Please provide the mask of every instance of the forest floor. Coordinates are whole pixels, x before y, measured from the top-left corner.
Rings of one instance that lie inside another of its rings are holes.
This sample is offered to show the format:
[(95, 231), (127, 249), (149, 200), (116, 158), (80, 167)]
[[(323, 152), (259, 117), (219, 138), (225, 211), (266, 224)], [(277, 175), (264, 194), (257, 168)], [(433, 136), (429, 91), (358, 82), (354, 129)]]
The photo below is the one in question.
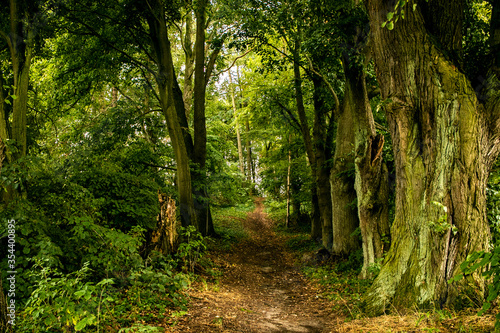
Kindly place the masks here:
[(318, 297), (320, 291), (305, 279), (300, 270), (294, 263), (296, 258), (286, 246), (283, 238), (275, 233), (273, 223), (266, 216), (262, 198), (256, 198), (254, 210), (243, 223), (249, 237), (236, 244), (230, 252), (213, 254), (213, 260), (221, 267), (225, 268), (218, 284), (203, 289), (190, 291), (191, 303), (187, 314), (179, 318), (177, 324), (172, 328), (172, 332), (330, 332), (338, 318), (332, 311), (332, 306), (324, 298)]
[(287, 236), (275, 232), (275, 227), (264, 211), (264, 198), (256, 198), (254, 211), (248, 214), (242, 222), (248, 236), (228, 250), (210, 251), (209, 255), (214, 264), (221, 269), (221, 276), (214, 282), (199, 282), (190, 289), (189, 294), (191, 301), (187, 311), (174, 315), (167, 332), (194, 332), (198, 333), (213, 332), (253, 332), (257, 333), (276, 332), (440, 332), (493, 332), (494, 316), (477, 317), (474, 311), (463, 315), (459, 318), (444, 313), (434, 312), (386, 316), (375, 318), (363, 318), (354, 320), (339, 309), (339, 301), (324, 296), (324, 287), (305, 277), (302, 272), (300, 258), (286, 244)]

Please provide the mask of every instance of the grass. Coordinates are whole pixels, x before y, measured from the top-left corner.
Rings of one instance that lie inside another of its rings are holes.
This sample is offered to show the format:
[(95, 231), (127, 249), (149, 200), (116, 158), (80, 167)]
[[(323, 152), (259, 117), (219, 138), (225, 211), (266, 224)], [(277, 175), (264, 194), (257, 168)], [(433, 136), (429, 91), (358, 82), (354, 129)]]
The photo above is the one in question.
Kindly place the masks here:
[(233, 207), (212, 207), (212, 215), (214, 222), (214, 226), (215, 230), (220, 237), (220, 239), (216, 239), (209, 243), (209, 248), (213, 248), (215, 247), (225, 251), (231, 250), (232, 246), (248, 236), (243, 224), (246, 217), (249, 212), (253, 211), (255, 205), (251, 202), (246, 202), (248, 203), (238, 205)]

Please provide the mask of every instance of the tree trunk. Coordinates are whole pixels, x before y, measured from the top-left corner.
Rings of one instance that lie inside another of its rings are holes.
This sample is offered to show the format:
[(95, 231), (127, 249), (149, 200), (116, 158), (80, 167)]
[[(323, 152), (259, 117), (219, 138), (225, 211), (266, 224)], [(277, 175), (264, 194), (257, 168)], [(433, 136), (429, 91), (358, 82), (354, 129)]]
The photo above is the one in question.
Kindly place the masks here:
[(248, 117), (245, 121), (246, 133), (246, 149), (247, 155), (246, 153), (247, 165), (247, 182), (250, 184), (248, 185), (252, 184), (252, 179), (255, 179), (254, 175), (252, 159), (252, 153), (250, 135), (250, 127)]
[[(286, 208), (286, 227), (288, 228), (290, 224), (290, 209), (291, 183), (291, 170), (292, 156), (291, 149), (289, 146), (288, 157), (287, 180), (286, 187), (286, 201), (287, 199)], [(291, 142), (291, 136), (289, 136), (288, 143), (290, 146)]]
[(490, 232), (486, 217), (486, 185), (491, 164), (498, 154), (498, 126), (499, 100), (490, 100), (481, 105), (470, 82), (451, 60), (450, 53), (459, 53), (462, 39), (443, 35), (448, 33), (453, 35), (461, 26), (460, 10), (456, 13), (451, 11), (460, 1), (449, 3), (443, 0), (429, 1), (430, 10), (422, 11), (420, 1), (415, 11), (407, 9), (404, 20), (399, 20), (391, 30), (381, 28), (387, 13), (386, 0), (368, 0), (367, 5), (370, 17), (373, 42), (373, 53), (383, 98), (387, 101), (386, 112), (393, 144), (396, 172), (396, 212), (391, 231), (392, 243), (380, 273), (365, 297), (367, 314), (379, 315), (389, 308), (428, 307), (454, 306), (469, 299), (481, 302), (484, 294), (484, 282), (479, 273), (475, 273), (455, 285), (446, 282), (459, 271), (459, 265), (472, 252), (490, 249)]
[(242, 145), (240, 132), (236, 104), (235, 99), (235, 95), (231, 71), (229, 74), (229, 78), (231, 93), (231, 97), (234, 119), (235, 117), (235, 126), (237, 137), (238, 158), (239, 162), (239, 168), (242, 175), (245, 175)]
[(295, 43), (295, 48), (293, 53), (293, 57), (295, 96), (300, 125), (306, 152), (312, 172), (313, 180), (311, 191), (312, 211), (311, 238), (315, 240), (318, 239), (322, 239), (322, 231), (324, 223), (322, 219), (321, 206), (319, 202), (319, 195), (316, 180), (316, 159), (313, 148), (312, 141), (304, 105), (302, 87), (302, 82), (300, 70), (300, 59), (299, 57), (300, 41), (297, 37)]
[(206, 185), (207, 181), (205, 168), (206, 164), (207, 138), (206, 126), (205, 105), (206, 89), (215, 61), (216, 56), (220, 50), (220, 47), (214, 50), (209, 63), (205, 69), (205, 46), (206, 12), (207, 0), (201, 0), (196, 3), (195, 11), (196, 23), (195, 59), (194, 100), (194, 118), (193, 122), (194, 138), (194, 150), (192, 159), (195, 164), (194, 178), (196, 185), (195, 192), (195, 207), (198, 223), (198, 228), (203, 236), (217, 236), (213, 224), (210, 207), (209, 198), (206, 189)]
[[(34, 35), (30, 22), (29, 13), (22, 2), (10, 0), (10, 35), (1, 34), (7, 43), (10, 53), (10, 58), (12, 69), (13, 87), (12, 96), (6, 96), (3, 85), (6, 83), (3, 77), (0, 80), (2, 84), (0, 100), (1, 100), (0, 118), (0, 137), (2, 144), (0, 155), (3, 163), (11, 163), (25, 156), (27, 151), (27, 110), (29, 81), (30, 69), (33, 52)], [(7, 190), (2, 196), (3, 204), (7, 204), (12, 201), (21, 189), (15, 189), (11, 186), (7, 186)], [(17, 148), (10, 152), (6, 146), (7, 139), (14, 139)], [(10, 104), (9, 108), (6, 104), (7, 99)], [(13, 119), (9, 122), (10, 116)], [(0, 75), (4, 75), (1, 71)]]
[(353, 91), (346, 89), (344, 96), (344, 100), (337, 116), (337, 124), (336, 146), (333, 161), (333, 167), (330, 176), (332, 207), (333, 240), (332, 253), (341, 256), (347, 256), (360, 248), (360, 241), (358, 237), (353, 235), (359, 226), (359, 221), (356, 206), (356, 194), (354, 186), (354, 142), (355, 138), (353, 129), (355, 124), (353, 105), (347, 101), (354, 99), (348, 95)]
[(181, 222), (183, 226), (196, 225), (196, 216), (194, 212), (194, 204), (192, 194), (191, 176), (189, 158), (184, 139), (182, 129), (179, 122), (175, 105), (173, 86), (174, 82), (173, 64), (172, 59), (170, 41), (169, 41), (162, 1), (158, 0), (151, 7), (151, 14), (148, 18), (148, 22), (151, 37), (157, 58), (158, 70), (156, 77), (159, 93), (161, 108), (166, 120), (168, 130), (175, 156), (177, 167), (177, 186), (179, 193), (179, 203)]
[(343, 61), (346, 84), (345, 102), (352, 106), (356, 120), (354, 128), (355, 134), (355, 187), (357, 198), (358, 215), (361, 233), (363, 256), (363, 265), (360, 278), (371, 278), (369, 268), (381, 260), (384, 253), (388, 248), (386, 244), (389, 240), (390, 230), (388, 218), (388, 201), (389, 197), (388, 176), (388, 171), (382, 157), (382, 150), (384, 143), (384, 136), (376, 134), (374, 121), (367, 93), (364, 71), (361, 64), (357, 64), (350, 60), (346, 55)]
[(15, 319), (13, 320), (8, 316), (7, 299), (3, 290), (3, 286), (0, 282), (0, 332), (8, 333), (13, 332), (13, 331), (11, 323), (15, 323)]
[(315, 114), (314, 118), (313, 135), (313, 140), (315, 159), (315, 181), (317, 188), (319, 210), (321, 219), (322, 237), (322, 243), (325, 248), (329, 250), (332, 248), (333, 235), (332, 222), (332, 210), (331, 189), (329, 180), (331, 168), (329, 160), (332, 158), (332, 150), (331, 143), (327, 142), (327, 132), (328, 126), (327, 115), (329, 111), (325, 105), (322, 97), (325, 93), (324, 85), (325, 85), (323, 78), (313, 74), (312, 78), (314, 89), (313, 97)]
[(193, 35), (192, 26), (193, 22), (192, 13), (190, 12), (186, 14), (185, 27), (185, 34), (182, 42), (185, 55), (185, 67), (183, 93), (183, 97), (185, 113), (188, 122), (191, 109), (193, 97), (193, 86), (194, 64), (195, 57), (194, 55), (192, 43), (192, 33)]

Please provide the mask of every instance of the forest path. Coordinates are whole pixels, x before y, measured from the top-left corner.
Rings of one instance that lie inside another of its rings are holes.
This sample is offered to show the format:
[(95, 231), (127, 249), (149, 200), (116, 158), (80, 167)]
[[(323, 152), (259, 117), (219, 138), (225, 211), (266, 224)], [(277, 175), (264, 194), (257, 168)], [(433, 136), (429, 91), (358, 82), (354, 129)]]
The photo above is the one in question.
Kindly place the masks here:
[(263, 198), (255, 198), (255, 210), (247, 215), (244, 225), (250, 236), (234, 246), (232, 251), (217, 254), (217, 264), (225, 267), (219, 285), (207, 285), (204, 291), (191, 291), (192, 300), (187, 314), (179, 318), (177, 324), (171, 328), (173, 332), (253, 332), (257, 333), (270, 332), (331, 332), (339, 320), (332, 311), (332, 304), (318, 296), (320, 292), (304, 278), (295, 262), (295, 257), (285, 245), (285, 238), (274, 233), (272, 221), (265, 217)]

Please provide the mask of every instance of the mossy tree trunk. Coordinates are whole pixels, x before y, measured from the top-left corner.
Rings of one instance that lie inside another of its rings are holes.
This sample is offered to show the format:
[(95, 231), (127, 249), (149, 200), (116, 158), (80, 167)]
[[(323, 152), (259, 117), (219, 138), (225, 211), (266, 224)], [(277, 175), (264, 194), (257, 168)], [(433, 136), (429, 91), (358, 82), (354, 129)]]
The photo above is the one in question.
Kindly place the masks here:
[(193, 104), (194, 108), (193, 121), (193, 151), (192, 160), (195, 164), (195, 168), (193, 173), (195, 185), (194, 189), (195, 201), (195, 210), (198, 222), (198, 228), (203, 236), (216, 236), (211, 213), (209, 199), (206, 188), (207, 184), (206, 166), (207, 144), (206, 118), (205, 111), (206, 88), (215, 65), (215, 61), (221, 49), (222, 45), (218, 46), (212, 51), (209, 61), (205, 63), (206, 40), (205, 35), (207, 26), (206, 21), (206, 14), (208, 1), (204, 0), (198, 0), (195, 5), (196, 28), (195, 37), (194, 97)]
[[(27, 149), (27, 121), (28, 93), (30, 73), (30, 68), (33, 55), (34, 41), (34, 34), (29, 10), (24, 2), (14, 0), (10, 0), (10, 27), (10, 33), (0, 31), (0, 35), (5, 41), (10, 52), (10, 58), (12, 78), (10, 82), (5, 81), (4, 72), (0, 71), (1, 94), (0, 99), (1, 104), (0, 109), (0, 138), (2, 142), (1, 152), (0, 152), (3, 163), (11, 163), (18, 160), (26, 155)], [(8, 186), (7, 191), (3, 195), (3, 203), (8, 204), (16, 195), (20, 189), (16, 190), (12, 186)], [(7, 141), (10, 139), (14, 140), (16, 145), (14, 150), (8, 152)], [(3, 86), (10, 83), (13, 86), (7, 90)]]
[(459, 59), (462, 43), (462, 24), (464, 1), (431, 0), (428, 4), (419, 1), (415, 11), (407, 8), (404, 19), (397, 22), (392, 31), (381, 27), (394, 2), (383, 0), (367, 0), (367, 8), (369, 13), (377, 77), (380, 84), (393, 144), (396, 172), (396, 212), (391, 231), (392, 243), (380, 273), (365, 297), (367, 314), (378, 315), (391, 308), (454, 306), (461, 298), (481, 301), (484, 293), (484, 282), (479, 274), (473, 274), (458, 284), (448, 284), (448, 280), (458, 272), (460, 263), (472, 252), (489, 249), (490, 233), (486, 217), (486, 187), (489, 170), (498, 153), (499, 116), (498, 77), (490, 75), (490, 93), (486, 92), (487, 99), (479, 100), (469, 80), (459, 69)]
[(175, 101), (179, 98), (174, 99), (174, 70), (172, 58), (171, 49), (165, 18), (164, 7), (161, 0), (157, 0), (152, 3), (150, 8), (151, 14), (148, 18), (148, 23), (150, 31), (150, 35), (155, 52), (158, 69), (155, 78), (158, 86), (161, 108), (166, 120), (168, 130), (175, 156), (177, 168), (177, 186), (179, 193), (179, 206), (182, 226), (186, 226), (192, 224), (196, 226), (196, 218), (192, 193), (190, 162), (182, 128), (178, 119)]
[(359, 237), (353, 235), (359, 226), (359, 221), (356, 206), (356, 194), (354, 186), (354, 177), (355, 173), (354, 164), (354, 145), (355, 141), (354, 130), (355, 121), (353, 108), (356, 107), (348, 101), (355, 99), (348, 94), (353, 94), (352, 90), (346, 89), (343, 102), (336, 117), (337, 121), (337, 128), (335, 153), (333, 159), (333, 166), (330, 176), (332, 208), (333, 242), (332, 253), (341, 256), (347, 256), (360, 248), (360, 242)]
[(351, 105), (356, 120), (354, 125), (355, 143), (355, 181), (354, 185), (357, 198), (358, 215), (361, 235), (363, 254), (363, 266), (359, 277), (366, 278), (372, 277), (369, 268), (383, 258), (384, 251), (389, 248), (385, 242), (389, 240), (390, 233), (388, 211), (389, 192), (387, 167), (383, 161), (382, 150), (384, 143), (384, 135), (376, 134), (374, 121), (367, 93), (363, 64), (356, 64), (346, 55), (343, 60), (346, 83), (345, 102)]

